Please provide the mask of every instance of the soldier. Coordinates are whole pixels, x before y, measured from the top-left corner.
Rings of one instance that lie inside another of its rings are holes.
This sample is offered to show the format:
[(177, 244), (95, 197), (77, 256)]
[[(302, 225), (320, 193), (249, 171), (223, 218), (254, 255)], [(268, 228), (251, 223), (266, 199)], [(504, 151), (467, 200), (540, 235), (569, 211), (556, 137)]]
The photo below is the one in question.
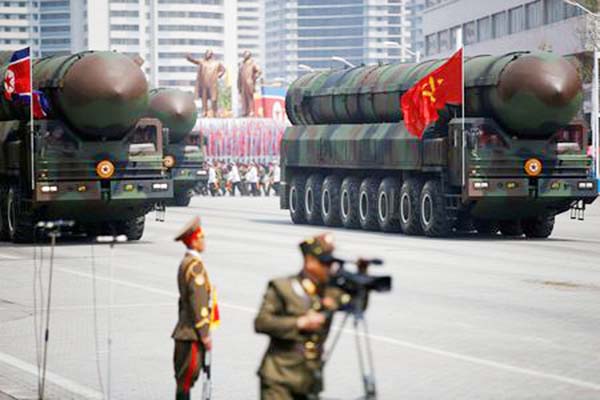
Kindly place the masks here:
[(322, 357), (323, 347), (329, 331), (334, 311), (350, 300), (349, 296), (338, 289), (327, 286), (332, 264), (340, 261), (333, 254), (334, 247), (331, 235), (325, 234), (308, 239), (299, 245), (304, 257), (304, 266), (299, 274), (270, 281), (260, 309), (255, 321), (255, 331), (270, 335), (270, 343), (259, 369), (261, 400), (284, 400), (317, 399), (322, 389)]
[(204, 362), (205, 353), (211, 350), (212, 344), (210, 333), (210, 313), (209, 302), (211, 291), (211, 286), (208, 275), (200, 255), (205, 250), (204, 234), (200, 224), (200, 220), (197, 216), (185, 226), (181, 233), (176, 236), (175, 240), (183, 242), (187, 248), (184, 258), (180, 265), (178, 274), (179, 300), (179, 319), (172, 336), (175, 341), (174, 360), (175, 376), (177, 384), (176, 400), (190, 400), (190, 390), (199, 376)]

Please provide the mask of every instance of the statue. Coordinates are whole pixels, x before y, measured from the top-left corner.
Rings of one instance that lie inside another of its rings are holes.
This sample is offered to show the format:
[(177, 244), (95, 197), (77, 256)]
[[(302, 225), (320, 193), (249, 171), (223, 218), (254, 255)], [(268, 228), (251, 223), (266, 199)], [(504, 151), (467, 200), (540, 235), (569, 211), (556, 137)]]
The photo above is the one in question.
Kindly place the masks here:
[(261, 69), (254, 60), (250, 51), (245, 51), (243, 54), (243, 60), (240, 64), (238, 78), (238, 89), (242, 102), (242, 117), (254, 117), (254, 94), (257, 80), (258, 80), (262, 73)]
[[(218, 100), (218, 88), (217, 84), (219, 79), (222, 78), (226, 71), (222, 63), (214, 59), (214, 55), (212, 50), (207, 50), (202, 60), (194, 59), (189, 53), (186, 57), (189, 62), (198, 65), (197, 75), (195, 89), (195, 98), (202, 98), (203, 117), (213, 117), (217, 116)], [(208, 100), (210, 100), (210, 112), (209, 109)]]

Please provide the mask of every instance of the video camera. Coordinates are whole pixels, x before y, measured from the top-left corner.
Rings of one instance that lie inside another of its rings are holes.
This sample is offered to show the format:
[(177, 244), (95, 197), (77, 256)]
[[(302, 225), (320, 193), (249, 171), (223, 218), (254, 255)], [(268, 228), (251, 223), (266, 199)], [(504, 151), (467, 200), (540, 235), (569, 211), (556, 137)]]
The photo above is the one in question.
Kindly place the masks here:
[[(377, 276), (368, 274), (367, 269), (369, 265), (383, 265), (382, 259), (358, 259), (357, 261), (351, 262), (340, 260), (338, 269), (332, 276), (328, 285), (341, 289), (349, 295), (351, 299), (348, 305), (342, 310), (353, 313), (365, 311), (367, 305), (368, 293), (372, 291), (379, 292), (387, 292), (391, 291), (392, 285), (392, 277), (387, 275)], [(344, 268), (346, 263), (352, 263), (356, 265), (358, 270), (357, 272), (351, 272)]]

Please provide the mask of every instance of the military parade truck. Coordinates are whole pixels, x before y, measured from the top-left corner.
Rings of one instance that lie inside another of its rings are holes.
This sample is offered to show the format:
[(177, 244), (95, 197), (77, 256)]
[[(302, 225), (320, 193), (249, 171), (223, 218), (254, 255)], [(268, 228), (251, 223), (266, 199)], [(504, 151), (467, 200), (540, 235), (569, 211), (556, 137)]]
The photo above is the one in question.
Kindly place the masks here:
[(161, 89), (150, 90), (149, 116), (159, 119), (163, 124), (166, 133), (164, 137), (164, 165), (167, 169), (173, 181), (174, 199), (167, 205), (185, 206), (189, 204), (195, 188), (202, 184), (206, 185), (208, 179), (207, 170), (204, 165), (204, 148), (201, 135), (192, 131), (196, 123), (198, 113), (192, 94), (175, 89)]
[(482, 55), (465, 59), (465, 115), (463, 119), (460, 107), (447, 106), (440, 114), (438, 122), (427, 128), (422, 140), (409, 134), (404, 124), (400, 106), (401, 96), (422, 78), (442, 65), (446, 60), (432, 60), (417, 64), (374, 65), (306, 74), (294, 82), (288, 90), (286, 105), (287, 115), (293, 126), (287, 129), (281, 147), (282, 188), (281, 208), (289, 210), (293, 222), (404, 233), (410, 235), (445, 236), (456, 230), (476, 230), (481, 233), (544, 238), (551, 234), (556, 215), (574, 208), (581, 217), (586, 205), (594, 201), (598, 194), (597, 182), (592, 177), (592, 158), (586, 154), (590, 135), (584, 124), (574, 119), (582, 107), (582, 83), (576, 68), (564, 58), (545, 52), (515, 52), (499, 56)]
[[(148, 87), (144, 74), (130, 58), (113, 52), (85, 52), (71, 55), (42, 58), (32, 62), (33, 86), (47, 101), (47, 118), (36, 120), (31, 130), (29, 108), (6, 100), (0, 92), (0, 218), (0, 231), (3, 238), (19, 242), (31, 241), (36, 236), (36, 222), (61, 219), (75, 221), (78, 228), (90, 234), (125, 233), (130, 240), (141, 239), (144, 230), (145, 214), (163, 204), (173, 196), (172, 185), (162, 165), (162, 124), (157, 119), (143, 118), (148, 106)], [(0, 53), (0, 65), (8, 59), (11, 53)], [(4, 67), (0, 72), (4, 76)]]

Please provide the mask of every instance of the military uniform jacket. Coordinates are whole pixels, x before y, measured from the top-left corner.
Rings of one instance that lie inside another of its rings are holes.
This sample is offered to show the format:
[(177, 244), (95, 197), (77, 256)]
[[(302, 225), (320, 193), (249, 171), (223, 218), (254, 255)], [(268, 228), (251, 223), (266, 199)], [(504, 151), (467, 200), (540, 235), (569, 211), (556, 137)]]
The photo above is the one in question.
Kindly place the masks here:
[[(304, 284), (306, 280), (297, 275), (289, 277), (270, 281), (258, 314), (255, 320), (255, 331), (269, 335), (271, 340), (258, 372), (260, 378), (287, 385), (293, 392), (300, 394), (319, 393), (322, 389), (322, 380), (321, 376), (322, 364), (321, 360), (324, 344), (330, 329), (333, 312), (327, 312), (326, 322), (321, 330), (317, 332), (301, 332), (296, 325), (298, 318), (308, 312), (311, 308), (316, 311), (335, 311), (339, 306), (343, 292), (333, 288), (328, 288), (320, 293), (311, 293), (307, 291)], [(326, 310), (322, 302), (328, 296), (333, 302), (334, 306)]]
[(172, 339), (184, 341), (197, 341), (209, 335), (210, 317), (210, 310), (209, 306), (211, 287), (207, 272), (201, 259), (198, 253), (193, 251), (188, 251), (180, 265), (178, 273), (178, 285), (180, 297), (178, 305), (179, 311), (177, 324), (172, 335)]

